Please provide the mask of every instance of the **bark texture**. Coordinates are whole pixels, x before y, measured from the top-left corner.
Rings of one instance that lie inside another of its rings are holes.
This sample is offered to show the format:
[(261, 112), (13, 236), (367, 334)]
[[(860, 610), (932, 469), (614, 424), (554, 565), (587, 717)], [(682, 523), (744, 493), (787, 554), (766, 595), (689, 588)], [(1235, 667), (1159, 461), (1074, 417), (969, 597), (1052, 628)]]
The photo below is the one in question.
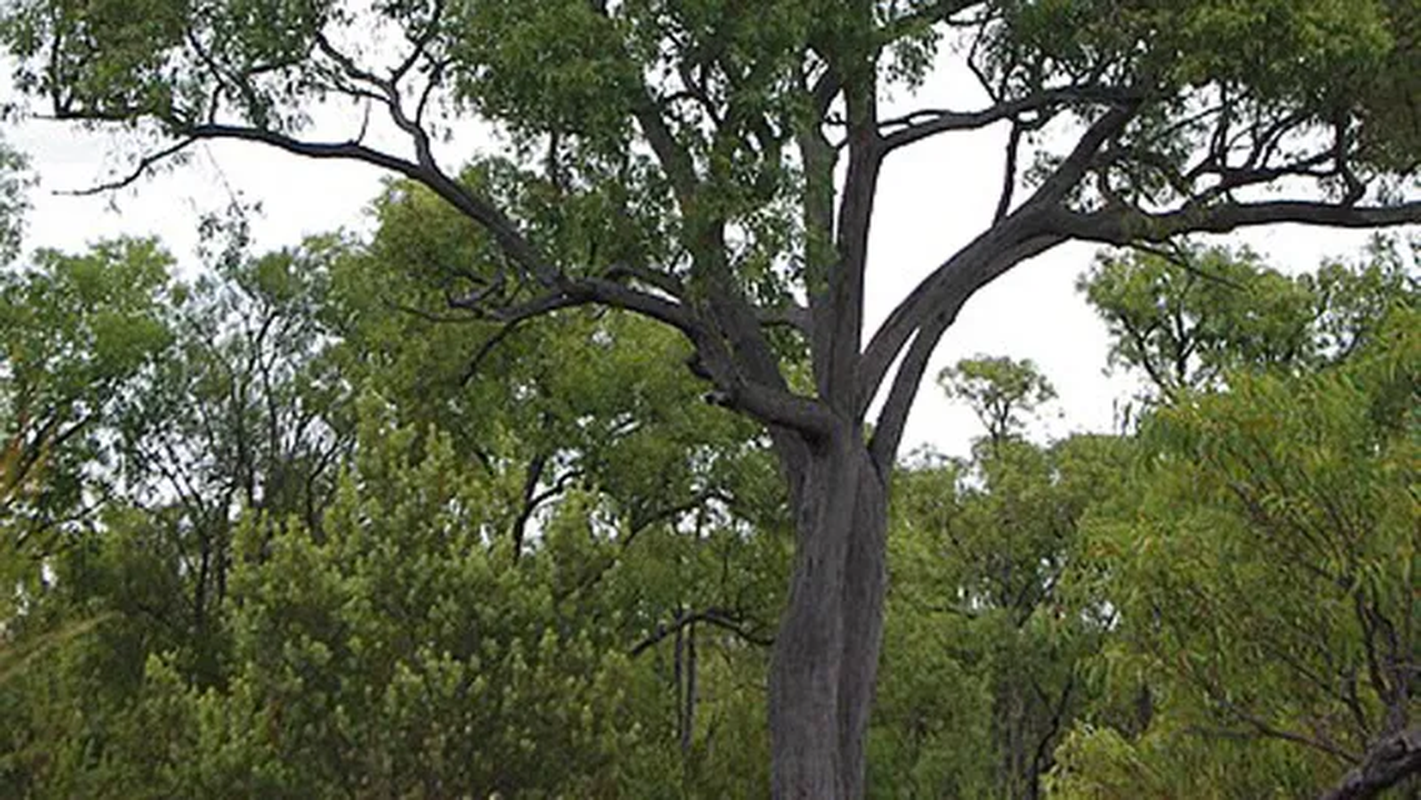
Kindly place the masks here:
[(856, 798), (864, 794), (864, 742), (881, 646), (885, 582), (886, 486), (882, 474), (871, 458), (858, 429), (839, 436), (810, 456), (798, 510), (798, 549), (788, 605), (775, 644), (770, 681), (773, 793), (776, 798)]
[(1321, 800), (1365, 800), (1376, 796), (1411, 776), (1421, 775), (1421, 727), (1412, 727), (1384, 739), (1370, 749), (1361, 764), (1349, 771), (1337, 785), (1323, 795)]

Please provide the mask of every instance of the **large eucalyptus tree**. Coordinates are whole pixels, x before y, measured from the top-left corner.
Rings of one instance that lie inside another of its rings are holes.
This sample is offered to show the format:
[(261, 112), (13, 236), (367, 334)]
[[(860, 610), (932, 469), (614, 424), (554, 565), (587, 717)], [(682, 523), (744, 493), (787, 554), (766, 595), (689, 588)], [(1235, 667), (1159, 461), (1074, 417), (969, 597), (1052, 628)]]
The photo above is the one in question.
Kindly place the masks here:
[[(696, 349), (692, 367), (714, 386), (709, 398), (763, 422), (778, 455), (799, 530), (797, 564), (775, 648), (770, 687), (774, 793), (782, 798), (862, 796), (864, 739), (878, 660), (883, 601), (886, 498), (905, 422), (932, 351), (972, 294), (1019, 263), (1072, 239), (1117, 244), (1165, 243), (1180, 234), (1288, 222), (1357, 228), (1421, 221), (1414, 190), (1421, 147), (1421, 12), (1413, 0), (382, 0), (10, 0), (0, 23), (21, 87), (58, 119), (125, 127), (146, 143), (124, 184), (201, 140), (260, 142), (305, 157), (366, 161), (425, 185), (481, 227), (468, 264), (430, 266), (449, 271), (451, 305), (515, 325), (558, 309), (596, 303), (631, 310), (679, 329)], [(869, 232), (884, 159), (928, 140), (993, 126), (1006, 130), (1005, 172), (991, 224), (922, 280), (875, 331), (864, 330)], [(890, 118), (879, 106), (894, 86), (909, 96), (929, 69), (971, 70), (987, 99), (974, 108), (925, 108)], [(435, 154), (457, 120), (480, 120), (505, 134), (506, 152), (461, 175), (448, 171)], [(398, 137), (358, 123), (345, 138), (325, 138), (309, 123), (321, 102), (351, 102)], [(803, 378), (793, 354), (808, 352), (813, 377)]]

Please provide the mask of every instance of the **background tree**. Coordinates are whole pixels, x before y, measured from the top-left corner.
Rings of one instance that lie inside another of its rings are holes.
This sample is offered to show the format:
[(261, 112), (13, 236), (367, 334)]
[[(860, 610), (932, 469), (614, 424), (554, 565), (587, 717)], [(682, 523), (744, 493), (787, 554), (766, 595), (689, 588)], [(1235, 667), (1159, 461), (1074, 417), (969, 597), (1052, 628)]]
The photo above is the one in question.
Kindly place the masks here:
[(1029, 360), (1017, 361), (1008, 358), (979, 356), (959, 361), (956, 365), (943, 369), (937, 380), (948, 396), (966, 402), (986, 427), (989, 441), (996, 445), (1016, 434), (1025, 422), (1020, 415), (1033, 413), (1037, 407), (1057, 396), (1054, 389)]
[(1409, 274), (1407, 244), (1378, 238), (1368, 248), (1368, 259), (1358, 266), (1328, 262), (1315, 272), (1289, 277), (1262, 264), (1256, 253), (1184, 242), (1166, 252), (1102, 253), (1093, 268), (1078, 280), (1078, 287), (1105, 321), (1112, 338), (1109, 364), (1134, 371), (1146, 380), (1147, 402), (1171, 402), (1181, 391), (1222, 387), (1227, 371), (1270, 369), (1298, 371), (1343, 361), (1367, 341), (1392, 303), (1414, 290), (1414, 276)]
[[(1132, 793), (1370, 797), (1402, 781), (1414, 793), (1418, 769), (1415, 687), (1417, 626), (1414, 591), (1418, 539), (1415, 485), (1417, 328), (1415, 273), (1390, 273), (1385, 255), (1359, 270), (1332, 266), (1294, 281), (1248, 269), (1241, 273), (1288, 295), (1303, 292), (1311, 312), (1299, 327), (1259, 320), (1281, 307), (1265, 295), (1253, 296), (1254, 304), (1201, 305), (1187, 315), (1209, 310), (1216, 331), (1287, 330), (1297, 345), (1288, 361), (1266, 356), (1253, 336), (1215, 342), (1237, 362), (1204, 387), (1183, 387), (1145, 420), (1141, 437), (1144, 457), (1127, 490), (1089, 515), (1085, 537), (1099, 591), (1119, 614), (1107, 660), (1116, 696), (1067, 740), (1055, 786), (1065, 797)], [(1177, 283), (1155, 282), (1156, 299), (1175, 298)], [(1119, 286), (1118, 275), (1097, 272), (1095, 289)], [(1161, 321), (1178, 318), (1173, 300), (1156, 304)], [(1133, 268), (1152, 274), (1160, 265), (1146, 261)], [(1358, 300), (1367, 287), (1381, 288), (1367, 303)], [(1339, 348), (1335, 329), (1352, 330)], [(1152, 346), (1141, 358), (1165, 355)]]
[(1076, 527), (1090, 506), (1120, 490), (1130, 442), (1116, 437), (1078, 434), (1044, 447), (1012, 433), (1036, 398), (1055, 396), (1049, 382), (1028, 362), (981, 357), (962, 361), (944, 373), (949, 392), (968, 399), (989, 430), (976, 441), (971, 459), (903, 468), (890, 531), (890, 589), (883, 676), (874, 718), (870, 794), (887, 797), (954, 796), (1019, 798), (1043, 796), (1039, 780), (1051, 769), (1056, 746), (1078, 713), (1089, 708), (1097, 691), (1085, 666), (1107, 635), (1106, 618), (1067, 583), (1067, 573), (1083, 555)]
[[(449, 587), (470, 576), (469, 558), (502, 577), (461, 588), (457, 603), (491, 618), (533, 613), (526, 628), (475, 624), (475, 617), (440, 623), (465, 680), (485, 693), (528, 691), (527, 706), (562, 711), (581, 702), (576, 678), (589, 663), (621, 664), (597, 696), (621, 704), (619, 730), (641, 730), (596, 744), (598, 767), (583, 761), (559, 777), (531, 767), (548, 752), (570, 747), (565, 725), (534, 726), (495, 748), (492, 738), (458, 735), (457, 765), (426, 778), (461, 791), (590, 791), (577, 770), (601, 771), (595, 792), (644, 796), (676, 787), (711, 797), (762, 792), (766, 766), (755, 757), (766, 745), (759, 696), (789, 545), (772, 468), (747, 424), (716, 407), (690, 402), (698, 382), (682, 368), (685, 351), (666, 331), (618, 314), (571, 312), (478, 361), (480, 342), (398, 304), (412, 292), (439, 290), (433, 275), (415, 275), (378, 240), (367, 246), (318, 236), (301, 248), (253, 257), (243, 252), (239, 232), (206, 275), (189, 285), (172, 279), (168, 260), (151, 242), (137, 243), (157, 264), (147, 284), (118, 268), (74, 303), (70, 267), (94, 263), (118, 245), (101, 245), (86, 259), (41, 253), (47, 266), (7, 274), (4, 316), (18, 342), (45, 341), (58, 356), (43, 364), (4, 360), (4, 367), (37, 387), (85, 385), (68, 379), (114, 346), (93, 334), (84, 319), (149, 320), (161, 334), (135, 367), (104, 386), (80, 436), (68, 437), (61, 449), (87, 500), (45, 548), (7, 549), (4, 573), (25, 581), (21, 597), (5, 597), (4, 642), (16, 645), (0, 693), (8, 726), (0, 740), (0, 782), (14, 796), (379, 792), (421, 784), (388, 761), (422, 751), (408, 738), (289, 728), (305, 717), (276, 714), (293, 702), (268, 681), (287, 665), (265, 649), (286, 634), (342, 656), (304, 665), (291, 680), (336, 682), (355, 694), (326, 693), (303, 700), (301, 715), (351, 715), (352, 726), (381, 731), (383, 708), (358, 698), (384, 693), (398, 668), (422, 674), (421, 638), (381, 659), (346, 658), (361, 642), (421, 628), (423, 615), (385, 596), (392, 583), (423, 570), (445, 576)], [(498, 654), (516, 641), (527, 655), (554, 629), (587, 659), (525, 675)], [(415, 714), (434, 720), (467, 715), (468, 690), (431, 698)], [(43, 522), (59, 502), (8, 508), (7, 532)], [(466, 508), (450, 534), (436, 518), (406, 530), (398, 521), (434, 508)], [(343, 620), (346, 606), (369, 605), (358, 622), (310, 630), (318, 613)], [(392, 397), (368, 400), (362, 412), (353, 399), (362, 386), (392, 385)], [(343, 471), (355, 521), (338, 515), (335, 488)], [(261, 718), (281, 741), (251, 741), (244, 727)], [(149, 316), (130, 319), (147, 285), (167, 302), (139, 306)], [(282, 764), (294, 753), (324, 751), (295, 770)], [(531, 766), (500, 776), (499, 763), (511, 764), (511, 752)], [(691, 417), (663, 413), (671, 395)], [(416, 392), (396, 372), (426, 377)], [(401, 231), (398, 219), (381, 226), (391, 237)], [(303, 579), (322, 575), (327, 594)], [(443, 587), (417, 596), (433, 604)], [(535, 473), (539, 457), (550, 461), (547, 474)], [(247, 626), (273, 629), (254, 639)]]
[[(0, 33), (18, 62), (17, 83), (63, 120), (129, 125), (155, 142), (119, 185), (199, 140), (230, 139), (263, 143), (303, 156), (364, 160), (423, 184), (482, 229), (449, 301), (510, 325), (570, 305), (603, 304), (644, 315), (679, 330), (695, 349), (694, 369), (713, 384), (713, 399), (764, 424), (776, 450), (798, 532), (794, 576), (776, 642), (769, 691), (776, 795), (830, 798), (863, 794), (864, 737), (881, 641), (887, 499), (902, 429), (932, 351), (970, 295), (1018, 263), (1072, 239), (1121, 245), (1278, 222), (1370, 227), (1417, 221), (1421, 207), (1406, 196), (1417, 165), (1417, 9), (1406, 0), (1272, 0), (1268, 2), (1088, 0), (675, 2), (398, 3), (367, 10), (328, 0), (194, 7), (165, 0), (122, 0), (78, 7), (53, 0), (27, 0), (7, 7)], [(890, 154), (930, 138), (999, 124), (1009, 128), (1005, 181), (991, 226), (929, 274), (872, 334), (862, 325), (869, 231), (880, 168)], [(958, 65), (978, 76), (989, 102), (977, 109), (920, 109), (890, 117), (879, 106), (889, 90), (917, 85), (948, 38)], [(449, 120), (444, 112), (481, 119), (509, 135), (510, 153), (462, 179), (443, 170), (433, 150)], [(380, 150), (362, 133), (322, 140), (307, 125), (314, 103), (339, 98), (386, 114), (405, 149)], [(787, 368), (770, 325), (789, 328), (808, 355), (810, 380)], [(869, 410), (882, 389), (887, 398), (869, 426)], [(393, 45), (372, 50), (372, 31)]]
[(32, 175), (28, 170), (28, 162), (24, 155), (11, 147), (0, 138), (0, 265), (8, 263), (17, 253), (21, 243), (25, 213), (28, 208), (26, 191), (32, 181)]
[(102, 424), (131, 405), (153, 377), (158, 359), (173, 339), (163, 312), (171, 287), (166, 277), (170, 259), (152, 240), (121, 240), (97, 244), (87, 255), (70, 255), (48, 250), (37, 252), (29, 265), (0, 273), (1, 334), (5, 343), (0, 389), (7, 439), (12, 443), (14, 463), (7, 469), (11, 483), (31, 485), (20, 501), (25, 507), (10, 509), (25, 521), (6, 545), (13, 555), (25, 549), (32, 557), (46, 553), (74, 529), (83, 527), (99, 502), (123, 482), (118, 451)]

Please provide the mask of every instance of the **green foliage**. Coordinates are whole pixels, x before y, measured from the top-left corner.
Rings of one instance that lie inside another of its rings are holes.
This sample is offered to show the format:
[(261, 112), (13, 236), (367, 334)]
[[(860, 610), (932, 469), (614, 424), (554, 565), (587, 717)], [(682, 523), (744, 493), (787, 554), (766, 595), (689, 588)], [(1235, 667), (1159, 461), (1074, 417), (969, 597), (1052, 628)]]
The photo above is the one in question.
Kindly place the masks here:
[(1090, 593), (1075, 586), (1071, 574), (1082, 557), (1077, 525), (1089, 507), (1119, 490), (1131, 444), (1113, 437), (1079, 435), (1045, 448), (1009, 434), (1036, 402), (1054, 396), (1047, 381), (1027, 362), (982, 358), (961, 362), (948, 376), (963, 398), (976, 405), (988, 430), (969, 461), (929, 462), (900, 473), (890, 539), (891, 584), (881, 683), (875, 708), (870, 793), (884, 797), (957, 796), (986, 797), (1034, 797), (1062, 735), (1099, 690), (1084, 667), (1106, 636), (1106, 622)]
[[(1125, 244), (1281, 217), (1328, 224), (1399, 222), (1421, 152), (1416, 4), (1410, 0), (861, 0), (662, 0), (513, 2), (281, 0), (17, 0), (0, 9), (0, 43), (15, 60), (18, 89), (67, 121), (119, 125), (167, 156), (203, 139), (243, 138), (311, 156), (355, 158), (402, 174), (376, 202), (373, 238), (317, 237), (290, 251), (252, 256), (241, 225), (207, 224), (212, 273), (183, 285), (153, 242), (107, 243), (80, 257), (46, 253), (0, 280), (6, 500), (2, 633), (26, 664), (0, 685), (0, 790), (19, 796), (451, 796), (739, 796), (764, 794), (763, 648), (780, 610), (792, 543), (781, 466), (798, 486), (827, 428), (861, 431), (880, 372), (915, 368), (963, 300), (1025, 255), (1074, 237)], [(1082, 284), (1116, 336), (1112, 362), (1145, 372), (1157, 392), (1139, 439), (1080, 436), (1042, 448), (1019, 436), (1024, 420), (1055, 393), (1029, 362), (979, 357), (939, 378), (982, 417), (988, 436), (967, 461), (904, 471), (894, 506), (886, 661), (871, 756), (876, 794), (1035, 797), (1054, 762), (1062, 793), (1293, 793), (1323, 786), (1338, 766), (1295, 746), (1303, 739), (1345, 761), (1406, 718), (1411, 622), (1399, 623), (1414, 560), (1414, 373), (1405, 334), (1416, 287), (1393, 248), (1367, 267), (1290, 280), (1245, 253), (1187, 247), (1105, 258)], [(895, 311), (882, 339), (860, 330), (869, 222), (883, 156), (927, 135), (1009, 121), (1038, 196), (1003, 206), (993, 228)], [(880, 119), (880, 101), (922, 83), (945, 40), (959, 48), (994, 105), (976, 114), (932, 111)], [(301, 139), (327, 100), (351, 101), (400, 135), (406, 150), (377, 152), (365, 137)], [(471, 117), (508, 149), (453, 175), (439, 167), (458, 116)], [(0, 258), (15, 251), (16, 159), (0, 150)], [(715, 375), (715, 397), (770, 422), (785, 459), (773, 463), (764, 430), (709, 404), (694, 373)], [(1296, 182), (1337, 203), (1240, 204), (1238, 198)], [(891, 469), (901, 420), (888, 410), (871, 449), (880, 478)], [(1074, 158), (1041, 146), (1061, 118), (1089, 131)], [(698, 348), (627, 309), (676, 324)]]
[(27, 172), (27, 159), (0, 140), (0, 266), (9, 263), (19, 251), (25, 210), (29, 207), (24, 192), (33, 180)]
[(937, 378), (948, 397), (965, 401), (986, 427), (991, 441), (1006, 439), (1024, 424), (1019, 414), (1030, 414), (1040, 405), (1056, 397), (1055, 390), (1030, 360), (1016, 361), (1011, 358), (978, 356), (972, 359), (965, 359), (943, 370)]
[[(1167, 143), (1197, 147), (1212, 128), (1188, 123), (1189, 94), (1230, 98), (1239, 121), (1271, 118), (1284, 107), (1321, 132), (1349, 113), (1359, 114), (1360, 162), (1374, 169), (1414, 170), (1417, 157), (1416, 70), (1412, 68), (1421, 52), (1415, 33), (1418, 18), (1414, 3), (1398, 0), (1267, 0), (1242, 3), (1225, 0), (1194, 0), (1164, 3), (1151, 0), (994, 0), (988, 19), (996, 23), (987, 61), (995, 80), (1014, 94), (1025, 94), (1055, 82), (1084, 83), (1104, 73), (1116, 84), (1177, 99), (1173, 107), (1141, 119), (1131, 138), (1145, 150)], [(1159, 184), (1146, 162), (1134, 176), (1130, 191), (1172, 192), (1168, 182)]]
[[(357, 471), (344, 478), (319, 544), (301, 526), (288, 523), (269, 537), (250, 523), (239, 536), (240, 565), (233, 575), (234, 693), (201, 699), (222, 726), (200, 735), (243, 753), (201, 793), (231, 794), (232, 781), (244, 773), (272, 774), (283, 797), (340, 794), (423, 796), (457, 793), (604, 794), (616, 783), (619, 766), (611, 755), (632, 746), (639, 736), (625, 693), (635, 684), (627, 660), (610, 647), (614, 626), (593, 624), (595, 608), (577, 598), (561, 597), (555, 575), (586, 558), (576, 518), (551, 523), (547, 553), (514, 562), (507, 547), (490, 545), (487, 494), (457, 464), (446, 436), (426, 440), (422, 458), (409, 431), (383, 429), (367, 421)], [(281, 775), (289, 764), (302, 764), (298, 774)]]
[(1236, 253), (1221, 248), (1205, 249), (1187, 248), (1178, 264), (1160, 255), (1139, 252), (1118, 256), (1103, 255), (1089, 274), (1082, 276), (1077, 285), (1107, 323), (1113, 339), (1110, 363), (1142, 371), (1158, 393), (1168, 396), (1187, 388), (1213, 385), (1225, 370), (1240, 365), (1290, 364), (1304, 357), (1314, 311), (1312, 298), (1305, 286), (1260, 265), (1258, 256), (1246, 250)]
[[(580, 497), (565, 503), (541, 530), (539, 547), (517, 559), (498, 527), (500, 500), (475, 463), (460, 463), (447, 434), (418, 435), (383, 421), (389, 406), (367, 395), (354, 468), (343, 477), (319, 538), (294, 516), (275, 526), (253, 512), (240, 525), (223, 613), (232, 644), (215, 684), (193, 683), (186, 642), (172, 639), (143, 612), (180, 604), (180, 575), (162, 576), (173, 556), (140, 542), (143, 515), (112, 520), (84, 559), (61, 561), (56, 593), (99, 600), (120, 612), (93, 643), (78, 638), (49, 644), (61, 654), (45, 671), (27, 670), (0, 691), (13, 723), (0, 771), (7, 794), (31, 796), (434, 796), (499, 793), (523, 796), (652, 796), (677, 779), (674, 727), (669, 727), (662, 658), (632, 654), (631, 643), (660, 596), (680, 596), (697, 571), (690, 565), (660, 586), (647, 571), (678, 563), (668, 545), (723, 570), (727, 548), (763, 549), (734, 535), (700, 548), (681, 546), (674, 535), (643, 555), (609, 567), (606, 560), (626, 545), (597, 535)], [(736, 689), (763, 671), (763, 660), (734, 637), (702, 633), (703, 720), (696, 736), (694, 783), (708, 796), (743, 794), (767, 779), (750, 755), (765, 744), (754, 695)], [(57, 596), (41, 607), (64, 613)]]
[[(210, 274), (191, 284), (174, 283), (157, 255), (146, 272), (90, 269), (110, 251), (13, 276), (12, 327), (57, 355), (42, 364), (16, 363), (17, 387), (82, 387), (101, 374), (104, 400), (84, 422), (95, 447), (72, 450), (78, 475), (102, 462), (112, 497), (69, 521), (62, 550), (6, 549), (5, 581), (24, 590), (5, 610), (3, 709), (10, 724), (0, 745), (0, 793), (11, 796), (445, 795), (454, 785), (476, 793), (655, 796), (755, 794), (765, 785), (766, 730), (756, 685), (764, 682), (766, 633), (778, 610), (790, 553), (772, 465), (744, 422), (698, 400), (702, 388), (683, 368), (684, 344), (634, 318), (576, 313), (520, 330), (470, 372), (470, 324), (444, 324), (399, 309), (400, 300), (440, 291), (399, 261), (401, 222), (396, 216), (369, 248), (338, 238), (313, 239), (298, 249), (249, 258), (238, 226)], [(160, 333), (147, 357), (100, 364), (93, 351), (128, 353), (90, 330), (88, 318), (150, 321)], [(7, 450), (7, 462), (35, 453), (34, 483), (49, 486), (52, 445), (30, 433)], [(353, 403), (358, 386), (391, 386), (388, 396)], [(38, 521), (28, 506), (5, 509), (26, 526)], [(706, 621), (676, 627), (689, 614)]]
[(1367, 262), (1357, 265), (1327, 264), (1315, 274), (1302, 273), (1293, 279), (1263, 265), (1253, 252), (1186, 246), (1170, 256), (1139, 251), (1123, 254), (1104, 254), (1076, 284), (1107, 324), (1112, 337), (1109, 363), (1142, 373), (1159, 399), (1168, 401), (1186, 390), (1220, 386), (1228, 372), (1267, 370), (1300, 371), (1344, 360), (1367, 341), (1395, 302), (1412, 302), (1418, 285), (1407, 265), (1407, 257), (1396, 243), (1380, 239), (1372, 244)]
[(1419, 711), (1407, 689), (1420, 629), (1413, 613), (1417, 557), (1416, 497), (1419, 325), (1414, 301), (1400, 297), (1359, 350), (1339, 364), (1303, 375), (1235, 371), (1227, 376), (1227, 389), (1185, 393), (1147, 421), (1142, 438), (1149, 451), (1147, 466), (1120, 501), (1090, 520), (1087, 539), (1118, 620), (1107, 664), (1125, 708), (1131, 693), (1143, 692), (1147, 705), (1131, 724), (1104, 712), (1096, 726), (1079, 726), (1067, 742), (1056, 786), (1064, 796), (1112, 796), (1121, 792), (1234, 796), (1296, 796), (1316, 793), (1327, 786), (1379, 736), (1396, 731)]
[(0, 274), (0, 337), (5, 343), (0, 358), (0, 400), (4, 405), (5, 435), (23, 450), (14, 467), (13, 481), (24, 481), (43, 461), (44, 481), (26, 500), (29, 517), (46, 528), (60, 524), (83, 499), (84, 488), (104, 484), (104, 478), (85, 466), (91, 461), (112, 470), (115, 466), (113, 447), (101, 435), (100, 421), (133, 400), (140, 384), (150, 379), (173, 340), (164, 312), (172, 287), (167, 273), (171, 260), (152, 240), (121, 240), (97, 244), (87, 255), (72, 256), (53, 251), (40, 251), (28, 267)]

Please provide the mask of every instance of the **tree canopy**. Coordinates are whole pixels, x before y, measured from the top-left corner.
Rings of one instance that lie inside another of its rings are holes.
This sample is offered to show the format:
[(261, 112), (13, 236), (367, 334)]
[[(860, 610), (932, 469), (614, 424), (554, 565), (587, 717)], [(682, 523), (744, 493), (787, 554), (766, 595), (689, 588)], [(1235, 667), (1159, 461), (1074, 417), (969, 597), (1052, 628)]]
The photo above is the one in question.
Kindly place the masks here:
[[(1183, 239), (1279, 222), (1369, 229), (1421, 222), (1420, 12), (1411, 0), (779, 0), (590, 0), (350, 3), (339, 0), (17, 0), (0, 11), (0, 41), (13, 58), (22, 111), (126, 133), (130, 169), (95, 191), (130, 185), (208, 140), (262, 143), (301, 157), (360, 161), (393, 172), (379, 238), (367, 249), (338, 239), (235, 263), (251, 305), (237, 319), (294, 322), (286, 335), (261, 322), (231, 340), (209, 334), (179, 357), (180, 306), (139, 243), (118, 244), (118, 255), (73, 255), (79, 295), (92, 256), (145, 269), (151, 296), (130, 299), (153, 319), (100, 336), (116, 320), (40, 298), (26, 305), (117, 351), (100, 368), (134, 367), (132, 393), (48, 400), (43, 413), (74, 414), (85, 432), (97, 401), (156, 408), (167, 368), (219, 370), (167, 399), (222, 399), (230, 429), (183, 417), (218, 449), (144, 453), (154, 442), (141, 412), (90, 444), (116, 458), (80, 477), (92, 485), (146, 468), (192, 499), (164, 523), (195, 538), (182, 554), (201, 579), (192, 604), (201, 629), (233, 566), (234, 507), (264, 512), (273, 533), (296, 504), (317, 541), (340, 494), (333, 468), (358, 438), (358, 389), (369, 388), (428, 424), (450, 424), (459, 451), (514, 486), (513, 538), (526, 537), (546, 498), (583, 481), (603, 495), (588, 515), (596, 527), (647, 519), (677, 528), (662, 512), (694, 501), (718, 527), (793, 527), (792, 560), (767, 675), (772, 792), (779, 797), (854, 798), (865, 794), (872, 706), (885, 621), (893, 476), (906, 422), (932, 353), (973, 294), (1020, 263), (1072, 240), (1141, 249), (1207, 274)], [(1248, 385), (1228, 370), (1298, 363), (1300, 325), (1337, 344), (1305, 368), (1370, 350), (1372, 338), (1348, 338), (1355, 315), (1367, 316), (1371, 278), (1344, 279), (1326, 299), (1227, 258), (1264, 310), (1186, 278), (1122, 275), (1107, 257), (1097, 287), (1121, 363), (1148, 366), (1162, 405)], [(927, 140), (994, 127), (1007, 134), (991, 222), (920, 281), (875, 330), (865, 327), (870, 232), (884, 161)], [(383, 329), (368, 317), (352, 349), (325, 351), (377, 302), (463, 323), (477, 343), (464, 374), (475, 381), (503, 346), (529, 346), (523, 367), (475, 402), (424, 403), (452, 374), (446, 352), (386, 351), (408, 319)], [(613, 405), (574, 410), (541, 389), (592, 380), (587, 355), (629, 336), (678, 374), (657, 379), (638, 355), (606, 360), (609, 371), (644, 372), (648, 381), (612, 384)], [(371, 256), (393, 269), (381, 298), (319, 282), (323, 265)], [(976, 105), (924, 108), (913, 93), (935, 69), (960, 69), (977, 83)], [(678, 605), (671, 631), (702, 623), (762, 639), (749, 614)], [(1052, 741), (1019, 714), (999, 729), (1016, 738), (1007, 770), (1034, 793), (1020, 741)], [(1000, 371), (967, 369), (963, 391), (982, 400), (981, 380), (1018, 406), (1043, 394), (1009, 387)], [(992, 411), (1002, 461), (982, 464), (978, 482), (1015, 457), (1037, 462), (1006, 436), (1013, 417)], [(221, 451), (211, 482), (194, 489), (169, 462)], [(677, 637), (682, 734), (698, 691), (684, 670), (694, 647)], [(482, 125), (494, 146), (446, 155), (457, 126)], [(781, 492), (737, 495), (714, 482), (772, 474)], [(511, 399), (515, 420), (484, 434), (479, 408)], [(565, 329), (535, 345), (532, 320), (551, 316)], [(341, 133), (322, 121), (327, 107), (355, 112)], [(710, 414), (697, 396), (749, 419), (744, 427)], [(1151, 328), (1151, 296), (1177, 313)], [(313, 314), (328, 289), (336, 319)], [(403, 265), (417, 267), (421, 282), (402, 286)], [(24, 287), (72, 291), (39, 276)], [(296, 358), (301, 369), (272, 369), (277, 356)], [(221, 310), (229, 299), (191, 287)], [(295, 475), (262, 465), (297, 463)], [(645, 491), (676, 498), (662, 508)]]

